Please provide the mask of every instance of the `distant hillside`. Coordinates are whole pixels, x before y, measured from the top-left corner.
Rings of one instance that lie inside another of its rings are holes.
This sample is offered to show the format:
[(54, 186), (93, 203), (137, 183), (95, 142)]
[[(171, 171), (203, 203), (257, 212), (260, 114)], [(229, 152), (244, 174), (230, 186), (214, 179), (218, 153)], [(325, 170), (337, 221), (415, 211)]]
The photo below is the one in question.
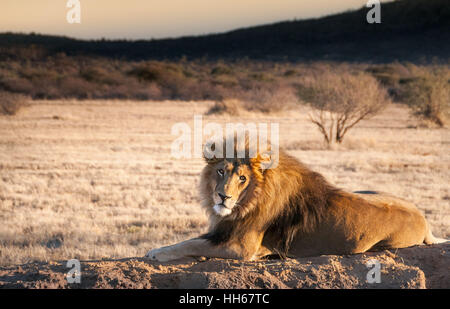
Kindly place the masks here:
[(450, 60), (450, 0), (401, 0), (383, 4), (381, 10), (382, 24), (367, 24), (366, 15), (369, 9), (364, 7), (358, 10), (315, 19), (282, 22), (274, 24), (241, 29), (226, 33), (184, 38), (141, 41), (109, 40), (91, 41), (77, 40), (69, 38), (34, 34), (30, 35), (9, 33), (0, 34), (0, 57), (7, 58), (20, 57), (21, 53), (17, 53), (18, 49), (34, 45), (33, 49), (37, 50), (39, 55), (50, 55), (63, 52), (69, 55), (92, 55), (133, 60), (152, 59), (176, 59), (184, 56), (189, 59), (206, 57), (211, 59), (224, 58), (233, 59), (246, 57), (250, 59), (285, 60), (291, 61), (314, 60), (389, 62), (396, 60), (417, 62), (437, 60), (446, 61)]

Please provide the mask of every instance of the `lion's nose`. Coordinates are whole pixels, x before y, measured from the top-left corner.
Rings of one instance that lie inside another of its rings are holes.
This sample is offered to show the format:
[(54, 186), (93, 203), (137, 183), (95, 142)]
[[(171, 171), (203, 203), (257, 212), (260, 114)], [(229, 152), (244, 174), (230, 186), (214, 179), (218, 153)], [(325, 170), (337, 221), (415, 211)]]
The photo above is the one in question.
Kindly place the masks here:
[(227, 196), (223, 194), (219, 193), (218, 192), (219, 197), (223, 200), (221, 201), (225, 201), (227, 199), (231, 198), (231, 196)]

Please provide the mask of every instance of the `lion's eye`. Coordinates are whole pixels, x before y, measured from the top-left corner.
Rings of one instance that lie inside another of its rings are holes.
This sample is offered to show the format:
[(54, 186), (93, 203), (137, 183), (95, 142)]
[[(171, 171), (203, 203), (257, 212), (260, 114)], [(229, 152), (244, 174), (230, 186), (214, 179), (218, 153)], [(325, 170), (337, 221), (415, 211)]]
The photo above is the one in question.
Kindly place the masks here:
[(241, 183), (242, 181), (244, 183), (246, 181), (246, 177), (244, 176), (240, 176)]
[(224, 174), (224, 170), (222, 169), (218, 169), (217, 172), (220, 176), (223, 176)]

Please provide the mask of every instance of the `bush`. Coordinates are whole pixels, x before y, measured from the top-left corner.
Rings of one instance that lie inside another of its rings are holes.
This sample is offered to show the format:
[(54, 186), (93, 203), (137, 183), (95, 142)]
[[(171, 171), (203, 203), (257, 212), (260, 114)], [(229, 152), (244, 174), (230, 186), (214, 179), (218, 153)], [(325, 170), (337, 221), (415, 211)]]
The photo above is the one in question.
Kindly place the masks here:
[(236, 99), (227, 99), (220, 101), (216, 101), (214, 105), (208, 110), (206, 114), (208, 115), (219, 114), (226, 114), (234, 116), (238, 116), (241, 112), (243, 108), (242, 102)]
[(181, 65), (173, 63), (151, 61), (140, 64), (129, 72), (128, 74), (135, 77), (142, 82), (149, 82), (156, 83), (161, 89), (164, 97), (171, 99), (178, 99), (182, 98), (187, 99), (192, 99), (186, 96), (187, 95), (191, 96), (196, 99), (196, 95), (190, 93), (190, 87), (195, 86), (192, 78), (187, 77)]
[(329, 145), (334, 142), (338, 143), (342, 143), (344, 137), (349, 130), (362, 120), (374, 116), (384, 108), (390, 101), (386, 89), (380, 86), (376, 79), (366, 73), (352, 74), (348, 71), (336, 72), (331, 71), (315, 74), (298, 86), (298, 96), (312, 107), (313, 111), (310, 115), (310, 121), (316, 125)]
[(274, 81), (274, 78), (268, 74), (267, 73), (259, 72), (255, 72), (257, 73), (253, 73), (249, 74), (249, 78), (255, 80), (255, 81), (264, 82), (270, 82)]
[(284, 77), (290, 77), (295, 76), (299, 74), (297, 71), (298, 70), (290, 69), (288, 70), (286, 70), (283, 74)]
[(176, 64), (172, 63), (168, 63), (153, 61), (142, 63), (137, 66), (129, 71), (129, 75), (136, 76), (139, 80), (151, 82), (166, 83), (173, 79), (181, 79), (185, 78), (184, 72), (180, 66)]
[(389, 93), (393, 100), (400, 102), (402, 101), (402, 90), (404, 81), (415, 77), (413, 73), (416, 68), (414, 64), (409, 63), (405, 64), (395, 62), (390, 64), (376, 65), (368, 67), (365, 71), (369, 73), (379, 81), (383, 86), (387, 88)]
[(121, 85), (126, 83), (126, 78), (119, 73), (115, 71), (110, 71), (112, 72), (107, 71), (102, 68), (94, 67), (89, 68), (80, 71), (80, 76), (87, 81), (96, 83), (100, 84), (104, 84), (114, 86)]
[(275, 83), (274, 84), (265, 86), (255, 86), (237, 96), (245, 103), (245, 109), (251, 111), (256, 111), (264, 113), (274, 113), (293, 108), (298, 103), (298, 99), (292, 86)]
[(26, 105), (26, 102), (29, 98), (23, 95), (2, 91), (0, 91), (0, 114), (9, 115), (15, 115), (20, 109)]
[(60, 91), (60, 96), (64, 98), (69, 98), (88, 99), (92, 98), (95, 94), (95, 93), (100, 91), (98, 86), (83, 79), (78, 77), (67, 76), (59, 81)]
[(229, 67), (223, 64), (220, 64), (216, 66), (211, 70), (211, 75), (229, 75), (233, 74), (233, 70)]
[(450, 75), (448, 70), (438, 69), (432, 69), (431, 71), (423, 70), (420, 77), (403, 81), (405, 88), (403, 95), (405, 101), (412, 109), (412, 113), (416, 116), (423, 119), (431, 121), (441, 127), (442, 127), (449, 121), (450, 111)]

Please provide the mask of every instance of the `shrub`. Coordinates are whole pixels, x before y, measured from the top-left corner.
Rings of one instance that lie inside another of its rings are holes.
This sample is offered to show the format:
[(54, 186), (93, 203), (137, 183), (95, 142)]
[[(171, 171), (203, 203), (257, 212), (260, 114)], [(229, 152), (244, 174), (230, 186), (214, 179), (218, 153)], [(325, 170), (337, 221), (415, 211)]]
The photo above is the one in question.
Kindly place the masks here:
[(368, 67), (365, 71), (369, 73), (379, 81), (383, 86), (387, 88), (390, 95), (395, 101), (402, 102), (402, 90), (404, 81), (409, 79), (414, 78), (413, 72), (417, 67), (413, 64), (409, 63), (405, 64), (395, 62), (390, 64), (376, 65)]
[(233, 70), (229, 67), (223, 64), (220, 64), (211, 69), (211, 75), (228, 75), (233, 74)]
[(233, 88), (238, 86), (239, 85), (239, 81), (238, 80), (235, 76), (229, 75), (218, 75), (220, 76), (216, 76), (212, 81), (212, 84), (217, 85), (219, 85), (228, 88)]
[(153, 61), (148, 61), (140, 64), (131, 70), (129, 71), (129, 75), (136, 76), (139, 80), (144, 81), (163, 83), (167, 82), (174, 78), (180, 79), (181, 78), (185, 78), (184, 73), (181, 67), (176, 64), (172, 63), (168, 63)]
[(109, 72), (101, 68), (95, 67), (90, 68), (81, 70), (80, 72), (80, 76), (87, 81), (102, 84), (113, 85), (113, 86), (125, 84), (126, 80), (120, 73), (113, 71)]
[(293, 108), (298, 101), (297, 97), (294, 90), (291, 86), (274, 83), (273, 85), (261, 86), (256, 85), (250, 89), (240, 94), (238, 97), (245, 102), (244, 109), (251, 111), (256, 111), (264, 113), (274, 113)]
[(101, 91), (98, 86), (85, 80), (78, 77), (73, 77), (67, 76), (59, 81), (60, 93), (61, 97), (65, 98), (69, 98), (88, 99), (93, 97), (95, 93)]
[(405, 87), (403, 95), (405, 101), (412, 109), (412, 113), (416, 116), (423, 119), (431, 121), (441, 127), (442, 127), (448, 122), (450, 114), (450, 75), (448, 70), (438, 69), (432, 69), (430, 70), (423, 70), (420, 77), (403, 81)]
[(157, 66), (149, 64), (150, 65), (141, 65), (135, 68), (128, 72), (128, 74), (137, 78), (141, 81), (148, 81), (153, 82), (158, 80), (163, 73), (163, 71), (160, 66)]
[(26, 102), (29, 98), (23, 95), (2, 91), (0, 91), (0, 114), (9, 115), (15, 115), (21, 108), (25, 106)]
[(363, 73), (355, 75), (347, 71), (339, 72), (332, 71), (315, 74), (298, 86), (298, 96), (312, 107), (313, 111), (310, 115), (310, 119), (319, 129), (328, 145), (334, 142), (342, 143), (344, 137), (349, 130), (362, 120), (374, 116), (384, 108), (390, 101), (386, 90), (370, 75)]
[(128, 98), (132, 98), (134, 97), (138, 99), (145, 100), (157, 100), (162, 98), (162, 94), (161, 90), (156, 84), (152, 83), (151, 84), (145, 87), (141, 87), (136, 90), (134, 89), (138, 87), (128, 87), (129, 90), (130, 88), (132, 92), (128, 97)]
[(208, 110), (206, 114), (208, 115), (219, 114), (226, 114), (230, 115), (237, 116), (242, 112), (243, 106), (241, 101), (236, 99), (227, 99), (220, 101), (216, 101), (214, 105)]
[[(186, 77), (185, 72), (180, 64), (151, 61), (140, 64), (127, 73), (130, 75), (136, 77), (139, 81), (156, 83), (161, 89), (164, 97), (171, 99), (181, 99), (179, 98), (190, 99), (185, 95), (191, 95), (190, 90), (190, 86), (194, 86), (193, 79)], [(193, 94), (192, 98), (196, 98)]]
[(288, 69), (290, 70), (286, 70), (283, 74), (284, 77), (290, 77), (298, 75), (298, 74), (297, 70), (293, 69)]
[(32, 82), (26, 79), (22, 78), (18, 77), (20, 78), (5, 79), (0, 81), (1, 88), (9, 92), (20, 93), (26, 93), (32, 95), (34, 90), (34, 86)]
[(253, 73), (249, 74), (249, 78), (250, 78), (256, 81), (263, 82), (270, 82), (274, 81), (274, 78), (269, 74), (261, 72), (255, 72), (257, 73)]

